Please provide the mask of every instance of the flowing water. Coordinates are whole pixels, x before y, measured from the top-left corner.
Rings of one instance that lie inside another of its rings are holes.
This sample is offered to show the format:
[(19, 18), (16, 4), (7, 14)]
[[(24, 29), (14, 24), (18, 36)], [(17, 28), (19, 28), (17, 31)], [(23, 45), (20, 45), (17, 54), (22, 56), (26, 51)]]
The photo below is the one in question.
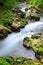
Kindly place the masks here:
[[(24, 47), (23, 46), (23, 41), (24, 37), (27, 37), (25, 36), (31, 37), (32, 34), (37, 33), (43, 31), (43, 16), (39, 14), (37, 15), (40, 16), (40, 21), (28, 23), (24, 28), (19, 31), (21, 32), (9, 34), (7, 38), (5, 40), (1, 41), (0, 42), (0, 56), (7, 56), (5, 55), (16, 57), (22, 57), (31, 58), (35, 60), (36, 60), (35, 53), (31, 50), (33, 49), (28, 49)], [(25, 8), (20, 9), (23, 11), (24, 11)], [(23, 5), (22, 4), (22, 6), (23, 6)]]

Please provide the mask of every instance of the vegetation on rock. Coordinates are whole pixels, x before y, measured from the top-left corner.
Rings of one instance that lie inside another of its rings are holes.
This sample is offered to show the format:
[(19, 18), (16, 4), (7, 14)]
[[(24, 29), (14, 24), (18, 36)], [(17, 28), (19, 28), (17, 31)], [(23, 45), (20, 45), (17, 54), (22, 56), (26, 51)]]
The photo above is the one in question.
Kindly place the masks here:
[[(24, 16), (24, 15), (22, 15), (22, 13), (21, 10), (16, 5), (14, 9), (14, 12), (12, 10), (11, 11), (7, 9), (4, 9), (2, 8), (0, 9), (0, 25), (1, 27), (0, 27), (0, 31), (1, 31), (1, 29), (4, 29), (2, 30), (2, 33), (0, 32), (0, 39), (5, 37), (5, 34), (7, 35), (9, 33), (13, 32), (13, 31), (18, 31), (20, 28), (24, 27), (28, 23), (27, 22), (24, 18), (22, 18), (22, 16)], [(19, 12), (21, 13), (21, 18), (20, 15), (18, 14)], [(6, 32), (4, 30), (6, 29)], [(4, 33), (6, 33), (4, 34)], [(4, 27), (4, 28), (3, 27)], [(4, 32), (3, 32), (4, 31)]]
[[(34, 34), (34, 35), (33, 34), (31, 38), (28, 38), (28, 37), (24, 38), (24, 41), (23, 44), (25, 47), (32, 48), (33, 51), (35, 52), (35, 56), (40, 60), (40, 62), (42, 62), (43, 63), (43, 34), (40, 37)], [(32, 42), (29, 44), (30, 41)], [(29, 41), (29, 40), (31, 40)]]
[(29, 59), (24, 58), (22, 57), (16, 58), (8, 57), (9, 56), (0, 58), (0, 65), (42, 65), (40, 62)]
[(31, 39), (30, 41), (29, 37), (25, 37), (23, 41), (23, 45), (27, 48), (30, 48), (31, 43)]
[(38, 10), (38, 11), (43, 12), (43, 0), (26, 0), (28, 4), (29, 3), (30, 4)]

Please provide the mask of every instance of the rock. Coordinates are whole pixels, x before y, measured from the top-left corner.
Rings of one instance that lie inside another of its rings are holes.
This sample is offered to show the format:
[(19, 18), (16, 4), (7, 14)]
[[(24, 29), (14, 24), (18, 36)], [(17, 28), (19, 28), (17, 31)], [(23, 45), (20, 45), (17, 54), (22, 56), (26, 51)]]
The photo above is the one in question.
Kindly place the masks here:
[(39, 59), (42, 64), (43, 62), (43, 33), (39, 36), (37, 36), (37, 34), (32, 35), (32, 37), (31, 38), (25, 37), (23, 43), (24, 46), (29, 49), (30, 47), (35, 53), (35, 55), (38, 59), (38, 61)]
[(7, 56), (5, 57), (0, 57), (0, 65), (43, 65), (43, 64), (42, 64), (38, 61), (34, 61), (34, 60), (21, 57), (17, 58), (9, 57), (11, 56)]
[(37, 49), (36, 50), (36, 55), (35, 55), (43, 64), (43, 41), (38, 42), (37, 44), (35, 44)]
[(18, 6), (14, 6), (14, 7), (15, 8), (11, 9), (13, 13), (20, 13), (21, 11), (19, 7)]
[(30, 48), (31, 40), (30, 41), (29, 37), (25, 37), (23, 42), (23, 46), (27, 48)]
[(20, 29), (20, 28), (24, 27), (27, 23), (27, 21), (26, 20), (21, 18), (16, 14), (15, 13), (12, 21), (10, 25), (14, 30)]
[(40, 38), (40, 36), (36, 34), (33, 34), (31, 38), (33, 39), (36, 38), (36, 39)]
[(30, 11), (30, 13), (26, 13), (26, 20), (37, 21), (41, 20), (40, 19), (40, 17), (35, 15), (33, 14), (35, 13), (31, 13)]
[(18, 16), (21, 18), (25, 19), (25, 12), (20, 12), (22, 13), (18, 13)]
[(43, 58), (43, 33), (39, 38), (35, 38), (31, 39), (32, 44), (31, 45), (32, 48), (35, 53), (35, 56), (41, 61), (39, 62), (43, 62), (42, 60)]
[(2, 39), (8, 35), (6, 34), (13, 32), (11, 30), (6, 27), (2, 25), (0, 25), (0, 39)]
[(43, 55), (39, 55), (37, 52), (35, 55), (42, 64), (43, 62)]

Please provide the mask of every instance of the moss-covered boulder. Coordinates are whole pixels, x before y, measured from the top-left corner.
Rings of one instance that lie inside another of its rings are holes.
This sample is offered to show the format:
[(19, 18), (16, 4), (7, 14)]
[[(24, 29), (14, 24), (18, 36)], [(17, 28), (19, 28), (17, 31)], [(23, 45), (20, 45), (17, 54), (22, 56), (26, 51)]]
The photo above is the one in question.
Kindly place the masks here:
[(0, 39), (2, 39), (8, 35), (6, 34), (13, 32), (11, 30), (4, 26), (0, 25)]
[(31, 59), (27, 59), (22, 57), (17, 58), (13, 58), (8, 56), (4, 57), (1, 57), (0, 60), (0, 65), (42, 65), (39, 61), (35, 61)]
[(42, 63), (43, 61), (43, 41), (40, 41), (39, 43), (39, 41), (32, 46), (32, 47), (36, 54), (35, 55)]
[(29, 49), (30, 47), (35, 53), (35, 55), (40, 61), (41, 62), (43, 63), (43, 35), (42, 33), (39, 37), (37, 34), (33, 34), (31, 38), (25, 37), (27, 38), (24, 38), (23, 44), (25, 47)]
[(32, 42), (31, 46), (34, 52), (35, 52), (35, 56), (42, 62), (43, 62), (43, 34), (40, 36), (42, 37), (36, 38), (31, 39)]
[[(21, 13), (20, 15), (16, 13), (13, 13), (12, 11), (5, 9), (0, 9), (0, 25), (1, 25), (3, 29), (6, 28), (6, 29), (10, 34), (10, 32), (14, 32), (18, 31), (16, 32), (20, 31), (20, 28), (24, 27), (27, 23), (27, 21), (22, 17), (24, 17), (24, 13), (23, 16)], [(1, 37), (4, 38), (4, 36), (0, 31), (0, 39)], [(5, 28), (3, 28), (3, 27), (4, 27)], [(0, 28), (0, 30), (1, 30), (1, 29)], [(5, 32), (4, 31), (4, 33), (5, 33)], [(6, 34), (7, 36), (7, 33)], [(2, 35), (1, 36), (1, 34), (2, 34)]]
[(25, 37), (23, 41), (23, 45), (27, 48), (30, 48), (32, 42), (31, 41), (29, 38), (30, 37)]
[(23, 27), (27, 24), (27, 21), (26, 20), (19, 17), (20, 16), (15, 13), (13, 16), (12, 21), (11, 23), (10, 21), (10, 27), (11, 27), (15, 30), (17, 30)]

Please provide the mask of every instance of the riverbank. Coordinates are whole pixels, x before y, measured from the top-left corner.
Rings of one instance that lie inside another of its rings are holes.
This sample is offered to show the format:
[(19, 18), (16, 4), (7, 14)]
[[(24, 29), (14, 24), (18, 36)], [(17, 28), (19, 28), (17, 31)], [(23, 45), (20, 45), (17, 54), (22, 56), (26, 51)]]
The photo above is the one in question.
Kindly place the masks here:
[(5, 57), (1, 57), (0, 60), (0, 65), (43, 65), (43, 64), (42, 64), (38, 61), (34, 61), (34, 60), (21, 57), (17, 58), (9, 57), (11, 56), (7, 56)]

